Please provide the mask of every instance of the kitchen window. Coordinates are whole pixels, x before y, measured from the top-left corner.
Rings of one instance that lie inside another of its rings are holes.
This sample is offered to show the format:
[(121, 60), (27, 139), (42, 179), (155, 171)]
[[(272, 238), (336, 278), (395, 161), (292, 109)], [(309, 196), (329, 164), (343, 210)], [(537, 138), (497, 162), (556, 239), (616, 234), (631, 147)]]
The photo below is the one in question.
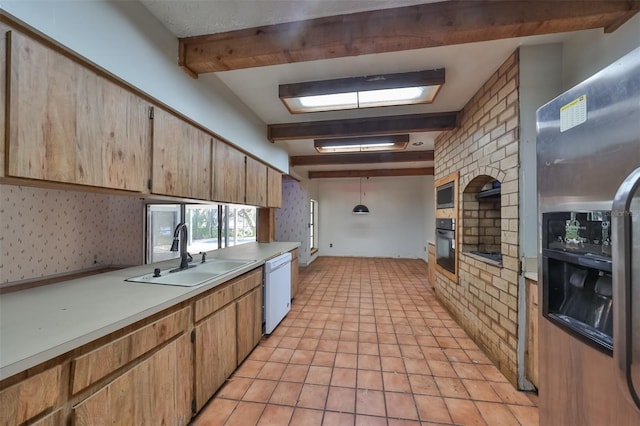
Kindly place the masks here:
[(256, 241), (256, 208), (250, 206), (218, 204), (146, 204), (146, 263), (153, 263), (164, 260), (177, 258), (179, 253), (170, 251), (175, 228), (179, 222), (187, 223), (188, 233), (187, 251), (191, 254), (214, 250), (220, 248), (229, 247), (249, 242)]

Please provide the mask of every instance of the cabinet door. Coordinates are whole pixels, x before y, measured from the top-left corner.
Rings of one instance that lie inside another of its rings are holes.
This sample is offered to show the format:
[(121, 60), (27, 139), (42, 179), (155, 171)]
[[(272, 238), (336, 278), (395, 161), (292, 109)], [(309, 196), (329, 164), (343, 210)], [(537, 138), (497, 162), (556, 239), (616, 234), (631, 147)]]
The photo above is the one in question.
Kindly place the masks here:
[(150, 152), (150, 123), (148, 117), (149, 104), (134, 94), (63, 55), (13, 30), (10, 45), (11, 62), (9, 81), (10, 90), (9, 113), (8, 168), (6, 173), (10, 176), (144, 192), (149, 176)]
[(199, 411), (237, 367), (236, 332), (236, 304), (232, 303), (196, 326), (195, 355), (196, 401), (196, 407)]
[(152, 192), (158, 194), (191, 198), (209, 200), (211, 195), (212, 137), (201, 130), (179, 118), (159, 108), (155, 108), (153, 122)]
[(245, 155), (241, 152), (229, 145), (220, 141), (216, 141), (215, 146), (215, 160), (213, 170), (213, 192), (212, 199), (216, 201), (240, 204), (245, 204)]
[(245, 204), (265, 207), (267, 204), (267, 166), (250, 157), (247, 157), (246, 162), (246, 199)]
[(112, 425), (120, 424), (143, 425), (183, 425), (188, 424), (191, 417), (192, 375), (191, 364), (192, 360), (191, 345), (188, 335), (184, 334), (158, 351), (146, 360), (127, 371), (115, 380), (75, 406), (73, 410), (74, 426), (107, 424)]
[(262, 287), (260, 286), (251, 291), (237, 301), (237, 363), (240, 364), (259, 342), (262, 336)]
[(282, 174), (279, 172), (271, 168), (268, 168), (268, 182), (267, 207), (276, 208), (280, 208), (282, 205)]
[(293, 299), (296, 295), (298, 291), (299, 283), (299, 260), (296, 256), (291, 263), (291, 298)]
[(29, 426), (57, 426), (61, 425), (66, 424), (65, 419), (65, 413), (63, 408), (60, 408), (52, 413), (47, 415)]

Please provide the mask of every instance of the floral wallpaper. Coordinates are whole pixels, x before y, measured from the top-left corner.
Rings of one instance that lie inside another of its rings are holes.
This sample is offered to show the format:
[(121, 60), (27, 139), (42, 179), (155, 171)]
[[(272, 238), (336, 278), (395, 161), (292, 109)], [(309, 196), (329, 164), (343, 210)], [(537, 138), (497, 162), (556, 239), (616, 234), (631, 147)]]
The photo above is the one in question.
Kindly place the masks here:
[(107, 255), (111, 265), (138, 265), (144, 263), (144, 204), (138, 197), (126, 196), (109, 196), (108, 222), (109, 224), (109, 251)]
[(307, 265), (310, 260), (309, 235), (310, 205), (310, 196), (297, 181), (290, 179), (283, 179), (282, 202), (282, 207), (276, 210), (275, 217), (275, 237), (276, 241), (283, 241), (300, 242), (299, 255), (299, 260), (301, 265)]
[(130, 265), (143, 263), (143, 224), (142, 203), (137, 197), (119, 196), (7, 185), (0, 185), (0, 283), (12, 282), (76, 271), (99, 265)]

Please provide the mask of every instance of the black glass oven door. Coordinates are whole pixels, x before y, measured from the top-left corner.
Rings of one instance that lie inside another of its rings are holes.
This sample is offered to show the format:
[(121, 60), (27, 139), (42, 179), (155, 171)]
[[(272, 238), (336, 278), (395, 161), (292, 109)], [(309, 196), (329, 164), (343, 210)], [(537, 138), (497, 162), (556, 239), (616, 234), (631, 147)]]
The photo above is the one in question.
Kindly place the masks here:
[(436, 229), (436, 263), (451, 273), (455, 273), (455, 232), (450, 230)]

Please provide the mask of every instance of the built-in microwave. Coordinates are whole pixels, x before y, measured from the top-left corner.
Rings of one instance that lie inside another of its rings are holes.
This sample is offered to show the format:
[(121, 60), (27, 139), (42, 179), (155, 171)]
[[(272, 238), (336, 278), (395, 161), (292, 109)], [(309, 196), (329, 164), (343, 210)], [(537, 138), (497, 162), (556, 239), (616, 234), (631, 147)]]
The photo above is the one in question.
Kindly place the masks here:
[(451, 181), (440, 186), (436, 188), (436, 209), (448, 209), (454, 207), (454, 200), (455, 194), (454, 187), (454, 183), (455, 182)]

